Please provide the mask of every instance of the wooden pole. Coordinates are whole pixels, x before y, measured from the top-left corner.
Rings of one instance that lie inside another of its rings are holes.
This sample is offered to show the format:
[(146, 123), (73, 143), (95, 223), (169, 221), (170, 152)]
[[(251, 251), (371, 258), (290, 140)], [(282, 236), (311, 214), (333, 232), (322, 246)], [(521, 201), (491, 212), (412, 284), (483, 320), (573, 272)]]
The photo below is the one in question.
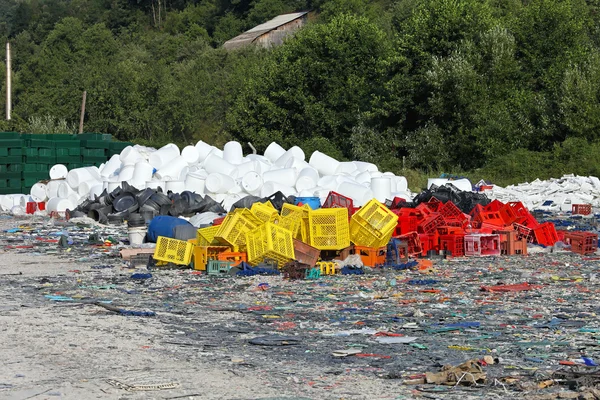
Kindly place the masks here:
[(11, 77), (11, 63), (10, 44), (8, 41), (6, 44), (6, 120), (11, 120), (11, 112), (12, 104), (11, 106), (12, 101), (11, 96), (12, 92)]
[(82, 134), (83, 132), (84, 119), (86, 102), (86, 96), (87, 92), (85, 91), (84, 90), (83, 94), (81, 110), (80, 122), (79, 127), (79, 134)]

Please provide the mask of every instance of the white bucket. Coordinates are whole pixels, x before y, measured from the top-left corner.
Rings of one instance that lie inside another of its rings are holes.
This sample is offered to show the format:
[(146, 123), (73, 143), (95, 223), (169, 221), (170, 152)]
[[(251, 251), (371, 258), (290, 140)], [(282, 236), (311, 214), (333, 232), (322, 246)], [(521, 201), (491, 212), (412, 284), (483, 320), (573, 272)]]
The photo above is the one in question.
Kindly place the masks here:
[(366, 162), (358, 161), (353, 161), (353, 162), (357, 167), (357, 169), (361, 172), (369, 171), (374, 172), (378, 171), (378, 167), (374, 164)]
[(48, 200), (46, 207), (47, 212), (55, 212), (64, 213), (68, 209), (73, 210), (77, 206), (69, 200), (63, 198), (55, 197)]
[(133, 228), (128, 228), (128, 233), (129, 241), (131, 246), (135, 246), (143, 244), (146, 234), (147, 230), (146, 227), (131, 227)]
[(227, 211), (231, 209), (232, 205), (238, 201), (243, 197), (238, 194), (230, 194), (225, 198), (224, 198), (222, 206)]
[(135, 167), (134, 165), (126, 165), (121, 168), (121, 169), (118, 176), (118, 180), (119, 182), (128, 181), (132, 179), (134, 177)]
[(363, 205), (374, 197), (372, 191), (368, 188), (364, 186), (348, 182), (344, 182), (339, 186), (337, 191), (341, 194), (352, 199), (354, 206), (359, 207)]
[(31, 189), (30, 192), (31, 197), (37, 202), (42, 202), (47, 200), (47, 185), (43, 183), (39, 183), (34, 184)]
[(166, 182), (166, 191), (170, 191), (174, 193), (181, 193), (186, 190), (185, 189), (185, 182), (181, 180), (172, 180)]
[(269, 144), (269, 145), (265, 150), (264, 155), (269, 161), (274, 162), (283, 155), (286, 151), (286, 150), (277, 143), (273, 142)]
[(205, 190), (214, 193), (226, 193), (235, 186), (235, 182), (233, 178), (227, 175), (220, 173), (212, 173), (206, 178), (205, 185)]
[(129, 181), (128, 184), (138, 190), (144, 190), (146, 187), (146, 182), (144, 181), (140, 181), (133, 179)]
[(316, 187), (319, 180), (319, 176), (317, 171), (313, 167), (309, 167), (301, 170), (298, 175), (295, 186), (299, 192), (310, 189)]
[(254, 195), (258, 195), (263, 185), (263, 181), (261, 176), (256, 172), (251, 171), (245, 174), (244, 175), (241, 180), (241, 185), (244, 191), (249, 194)]
[(134, 181), (141, 182), (145, 182), (151, 180), (153, 173), (153, 168), (148, 162), (144, 161), (139, 161), (135, 164), (132, 178)]
[(311, 156), (309, 163), (312, 167), (316, 169), (321, 175), (334, 175), (340, 163), (340, 162), (333, 158), (319, 151), (315, 151)]
[(166, 189), (166, 182), (164, 181), (156, 180), (146, 181), (146, 188), (150, 188), (156, 190), (160, 187), (164, 192)]
[[(119, 156), (120, 162), (124, 165), (133, 165), (140, 160), (143, 159), (142, 155), (138, 151), (138, 150), (131, 146), (128, 146), (122, 150)], [(110, 168), (114, 168), (113, 172), (119, 167), (112, 167)]]
[(214, 147), (200, 140), (200, 142), (199, 140), (195, 146), (195, 147), (198, 153), (199, 159), (198, 157), (198, 162), (203, 162), (213, 150), (215, 148)]
[(358, 170), (357, 165), (352, 162), (340, 162), (336, 170), (337, 175), (338, 174), (343, 174), (341, 173), (351, 174), (356, 171)]
[(58, 197), (58, 187), (59, 187), (61, 183), (65, 182), (66, 184), (66, 180), (52, 180), (47, 183), (47, 197), (50, 198), (54, 197)]
[(181, 180), (182, 171), (185, 171), (186, 175), (188, 170), (188, 164), (186, 160), (181, 156), (176, 156), (154, 174), (158, 179), (167, 181), (172, 180)]
[(236, 141), (231, 141), (226, 143), (223, 149), (223, 158), (228, 162), (234, 165), (241, 164), (243, 159), (243, 152), (242, 147), (240, 143)]
[(335, 191), (336, 190), (338, 185), (337, 178), (335, 175), (328, 175), (321, 177), (317, 183), (318, 186), (327, 189)]
[(236, 167), (227, 161), (220, 157), (214, 153), (211, 153), (204, 162), (204, 167), (206, 171), (210, 174), (215, 173), (219, 173), (224, 174), (234, 179), (238, 178), (238, 171)]
[(395, 192), (406, 192), (408, 189), (407, 179), (403, 176), (396, 176), (393, 178), (396, 184)]
[(284, 168), (280, 169), (277, 169), (266, 172), (263, 175), (263, 182), (275, 182), (279, 183), (283, 185), (291, 186), (295, 185), (296, 179), (296, 170), (293, 168)]
[(382, 173), (378, 171), (369, 171), (369, 173), (372, 179), (373, 178), (377, 178), (383, 176), (383, 173)]
[(107, 189), (108, 193), (110, 193), (121, 186), (121, 182), (119, 181), (109, 181), (108, 184)]
[(89, 180), (91, 181), (82, 182), (77, 189), (77, 192), (79, 196), (83, 196), (88, 197), (92, 187), (93, 187), (102, 183), (101, 182), (94, 180)]
[(57, 195), (56, 197), (64, 199), (66, 199), (71, 195), (77, 192), (73, 189), (65, 180), (58, 185), (57, 191)]
[(188, 173), (185, 182), (185, 189), (198, 194), (204, 195), (205, 191), (205, 182), (206, 178), (203, 174), (195, 173)]
[(103, 178), (107, 178), (113, 175), (119, 169), (120, 169), (122, 164), (120, 160), (120, 156), (118, 154), (114, 154), (109, 160), (108, 162), (104, 164), (103, 168), (101, 170), (101, 175)]
[(66, 178), (68, 174), (68, 170), (66, 166), (62, 164), (57, 164), (50, 168), (49, 175), (51, 180), (52, 179), (62, 179)]
[(90, 171), (86, 168), (76, 168), (69, 171), (67, 177), (67, 181), (72, 188), (77, 188), (81, 182), (87, 181), (95, 178)]
[(262, 197), (267, 197), (279, 191), (280, 191), (286, 196), (290, 196), (295, 194), (295, 188), (275, 182), (266, 182), (262, 187), (260, 192)]
[(305, 160), (305, 155), (302, 149), (297, 146), (294, 146), (288, 150), (274, 162), (274, 165), (284, 168), (289, 166), (289, 160), (297, 160), (297, 162), (301, 162)]
[(374, 196), (379, 202), (384, 203), (386, 199), (390, 199), (392, 191), (391, 184), (391, 177), (387, 176), (377, 178), (373, 178), (371, 182), (371, 189), (373, 192)]
[(239, 176), (243, 177), (246, 173), (251, 172), (256, 172), (260, 171), (259, 161), (254, 161), (250, 160), (248, 161), (237, 165), (238, 172), (238, 176)]
[(195, 146), (187, 146), (181, 151), (181, 156), (187, 161), (188, 165), (192, 165), (198, 163), (199, 161), (200, 156), (198, 151)]
[(100, 196), (102, 194), (103, 188), (103, 184), (98, 184), (90, 188), (89, 194), (88, 196), (90, 200), (94, 200), (96, 196)]
[(168, 165), (170, 165), (172, 160), (180, 156), (180, 152), (178, 147), (174, 143), (169, 143), (151, 154), (150, 154), (149, 158), (149, 162), (152, 166), (158, 170)]
[(367, 170), (356, 175), (355, 180), (360, 184), (370, 184), (371, 180), (372, 179), (370, 174)]

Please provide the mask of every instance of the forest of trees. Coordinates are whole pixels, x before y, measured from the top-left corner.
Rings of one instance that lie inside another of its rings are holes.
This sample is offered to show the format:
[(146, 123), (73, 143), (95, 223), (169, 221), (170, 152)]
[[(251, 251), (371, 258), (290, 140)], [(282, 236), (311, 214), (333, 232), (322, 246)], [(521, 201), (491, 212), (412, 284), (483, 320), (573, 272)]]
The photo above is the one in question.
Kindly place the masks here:
[[(32, 131), (39, 120), (58, 126), (74, 126), (78, 122), (82, 92), (87, 90), (86, 131), (110, 133), (119, 139), (157, 145), (172, 141), (185, 145), (201, 139), (219, 145), (231, 140), (250, 141), (261, 151), (274, 139), (287, 147), (297, 143), (308, 152), (319, 149), (337, 157), (372, 161), (387, 169), (409, 168), (434, 171), (487, 171), (492, 175), (516, 179), (570, 172), (600, 175), (600, 73), (600, 0), (86, 0), (0, 0), (0, 38), (11, 42), (13, 50), (13, 121), (0, 121), (0, 130)], [(310, 9), (309, 24), (283, 45), (270, 51), (252, 48), (226, 52), (221, 46), (226, 40), (277, 15)], [(5, 65), (0, 69), (2, 100), (5, 92)]]

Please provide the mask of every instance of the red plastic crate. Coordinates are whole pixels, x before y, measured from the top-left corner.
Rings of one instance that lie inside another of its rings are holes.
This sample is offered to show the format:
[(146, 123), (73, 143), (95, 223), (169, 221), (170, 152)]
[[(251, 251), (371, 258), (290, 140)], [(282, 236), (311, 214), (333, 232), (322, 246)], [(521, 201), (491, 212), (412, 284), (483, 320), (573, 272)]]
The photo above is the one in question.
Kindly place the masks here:
[(333, 191), (330, 191), (325, 201), (322, 206), (322, 208), (346, 208), (350, 210), (354, 208), (353, 201), (351, 198), (345, 196)]
[(395, 229), (394, 235), (400, 235), (415, 231), (417, 230), (417, 218), (414, 216), (404, 216), (399, 218), (398, 223)]
[(442, 205), (438, 208), (438, 211), (444, 218), (449, 219), (465, 219), (464, 215), (460, 209), (451, 201), (448, 201)]
[(465, 256), (493, 256), (500, 255), (500, 240), (499, 235), (493, 234), (475, 234), (471, 235), (469, 234), (464, 237), (465, 245)]
[(517, 220), (518, 216), (516, 213), (515, 209), (509, 204), (504, 204), (498, 211), (505, 225), (509, 225), (513, 223)]
[(554, 224), (550, 222), (546, 222), (541, 224), (537, 227), (533, 229), (534, 238), (536, 243), (546, 246), (553, 246), (558, 240), (558, 236), (556, 232)]
[(430, 208), (427, 204), (428, 203), (422, 203), (415, 207), (415, 209), (417, 212), (417, 216), (419, 221), (420, 221), (426, 218), (430, 215), (435, 212), (435, 211)]
[(394, 197), (394, 198), (391, 204), (390, 209), (396, 209), (401, 208), (403, 203), (406, 203), (406, 199), (399, 197)]
[(526, 242), (533, 243), (534, 239), (534, 237), (533, 230), (530, 228), (525, 226), (518, 223), (514, 223), (513, 226), (517, 232), (517, 235), (518, 239), (522, 239), (526, 241)]
[(437, 198), (432, 196), (428, 202), (427, 201), (427, 206), (433, 211), (439, 211), (439, 209), (442, 205), (442, 202), (438, 199)]
[(590, 204), (573, 204), (572, 207), (572, 215), (588, 215), (592, 213), (592, 205)]
[(437, 233), (440, 235), (464, 235), (465, 231), (462, 227), (451, 226), (447, 225), (446, 226), (442, 226), (437, 228)]
[(598, 235), (594, 233), (590, 232), (566, 232), (565, 235), (565, 242), (571, 245), (571, 251), (582, 255), (586, 255), (593, 254), (597, 251), (598, 247)]
[(498, 200), (494, 200), (492, 201), (484, 207), (483, 206), (484, 211), (490, 212), (499, 211), (506, 205)]
[(406, 241), (408, 246), (408, 255), (413, 256), (420, 255), (422, 251), (422, 246), (418, 232), (411, 232), (406, 234), (400, 235), (394, 237), (400, 240)]
[(465, 255), (465, 246), (464, 239), (465, 235), (455, 234), (451, 234), (449, 235), (440, 235), (439, 239), (440, 245), (440, 250), (447, 250), (451, 252), (452, 256), (456, 257), (460, 257)]
[(504, 221), (500, 214), (500, 212), (496, 211), (484, 211), (480, 213), (480, 221), (487, 224), (492, 225), (499, 227), (504, 227), (505, 225)]
[(440, 251), (439, 237), (436, 232), (435, 234), (419, 234), (419, 238), (421, 242), (421, 255), (426, 256), (428, 251), (432, 250), (436, 251)]
[(480, 204), (476, 204), (469, 214), (470, 218), (471, 216), (472, 223), (475, 223), (482, 222), (480, 214), (485, 211), (484, 210), (483, 206)]
[(445, 225), (445, 219), (441, 214), (437, 213), (433, 213), (426, 218), (418, 223), (417, 228), (417, 232), (424, 234), (433, 234), (437, 232), (437, 228)]
[(214, 220), (213, 221), (213, 226), (220, 225), (221, 225), (224, 220), (225, 220), (226, 216), (222, 216), (224, 217), (220, 217)]

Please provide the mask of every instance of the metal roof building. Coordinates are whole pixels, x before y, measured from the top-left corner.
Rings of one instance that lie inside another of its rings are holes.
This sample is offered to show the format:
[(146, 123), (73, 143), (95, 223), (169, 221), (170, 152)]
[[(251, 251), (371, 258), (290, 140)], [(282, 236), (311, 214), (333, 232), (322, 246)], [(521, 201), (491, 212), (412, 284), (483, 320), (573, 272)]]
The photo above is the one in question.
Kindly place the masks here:
[(295, 13), (280, 15), (243, 33), (242, 34), (227, 41), (222, 46), (227, 49), (234, 49), (246, 46), (252, 44), (256, 44), (265, 47), (269, 47), (279, 45), (283, 42), (284, 38), (292, 34), (306, 23), (308, 11)]

